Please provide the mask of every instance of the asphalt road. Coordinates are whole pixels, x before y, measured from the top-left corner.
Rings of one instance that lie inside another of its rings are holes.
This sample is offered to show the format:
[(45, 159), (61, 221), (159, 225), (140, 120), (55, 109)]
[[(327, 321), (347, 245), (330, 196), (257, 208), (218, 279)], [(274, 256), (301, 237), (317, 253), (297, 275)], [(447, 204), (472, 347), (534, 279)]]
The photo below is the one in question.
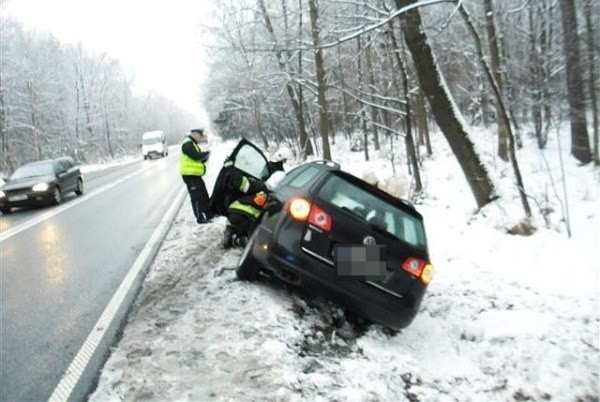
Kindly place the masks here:
[[(185, 193), (178, 171), (178, 152), (171, 152), (168, 158), (146, 161), (141, 160), (116, 167), (85, 174), (85, 194), (80, 197), (68, 194), (61, 205), (48, 208), (16, 211), (0, 218), (0, 274), (1, 278), (0, 365), (0, 401), (43, 401), (53, 396), (58, 399), (83, 400), (89, 391), (107, 354), (110, 343), (116, 339), (131, 301), (136, 293), (144, 273), (170, 223), (169, 212), (175, 211)], [(127, 275), (134, 280), (115, 309), (111, 301)], [(96, 324), (109, 305), (115, 319)], [(91, 348), (87, 342), (93, 334), (102, 334), (96, 346)], [(134, 266), (141, 267), (138, 274), (131, 276)], [(79, 354), (85, 348), (84, 360)], [(63, 391), (56, 394), (57, 387)]]

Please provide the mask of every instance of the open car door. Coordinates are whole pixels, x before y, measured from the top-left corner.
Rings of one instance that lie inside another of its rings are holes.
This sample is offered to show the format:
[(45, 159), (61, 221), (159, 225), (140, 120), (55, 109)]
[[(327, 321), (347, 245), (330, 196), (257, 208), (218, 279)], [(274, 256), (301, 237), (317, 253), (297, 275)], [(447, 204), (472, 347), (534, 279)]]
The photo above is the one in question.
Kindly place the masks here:
[(217, 177), (209, 203), (208, 211), (210, 215), (215, 216), (222, 215), (227, 217), (227, 207), (232, 202), (235, 195), (231, 189), (230, 181), (233, 173), (236, 171), (240, 172), (252, 180), (257, 180), (264, 182), (270, 177), (273, 172), (273, 166), (267, 159), (259, 148), (247, 139), (242, 138), (231, 153), (226, 159)]

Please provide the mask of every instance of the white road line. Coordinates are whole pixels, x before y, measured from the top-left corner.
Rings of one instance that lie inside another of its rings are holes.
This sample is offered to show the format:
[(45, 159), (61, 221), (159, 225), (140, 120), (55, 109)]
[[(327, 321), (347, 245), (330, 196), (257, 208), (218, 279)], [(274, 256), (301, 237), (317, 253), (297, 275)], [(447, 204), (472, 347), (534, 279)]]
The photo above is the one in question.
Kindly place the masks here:
[(152, 256), (152, 252), (157, 249), (158, 244), (162, 239), (180, 207), (186, 194), (185, 188), (181, 188), (177, 196), (175, 201), (164, 216), (159, 225), (140, 253), (126, 276), (113, 296), (77, 354), (73, 360), (49, 399), (49, 401), (67, 401), (71, 395), (74, 388), (83, 373), (119, 309), (143, 267), (145, 267), (148, 261)]
[(121, 178), (115, 182), (103, 186), (89, 193), (84, 194), (82, 197), (58, 207), (54, 208), (50, 211), (6, 231), (0, 234), (0, 243), (52, 217), (64, 211), (74, 207), (128, 180), (151, 168), (152, 167), (143, 167), (143, 168)]

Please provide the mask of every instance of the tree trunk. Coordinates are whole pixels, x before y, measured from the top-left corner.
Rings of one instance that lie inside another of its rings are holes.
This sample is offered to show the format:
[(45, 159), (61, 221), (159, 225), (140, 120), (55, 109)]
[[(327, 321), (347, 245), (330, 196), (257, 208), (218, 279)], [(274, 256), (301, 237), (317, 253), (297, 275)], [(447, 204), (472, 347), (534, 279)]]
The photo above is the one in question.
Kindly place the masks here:
[(514, 138), (512, 132), (507, 110), (505, 108), (501, 90), (492, 73), (485, 62), (482, 42), (474, 27), (466, 10), (463, 5), (459, 5), (459, 10), (474, 40), (478, 58), (488, 81), (492, 87), (496, 102), (496, 107), (499, 114), (499, 119), (505, 122), (505, 129), (509, 144), (508, 150), (510, 157), (518, 188), (519, 193), (526, 217), (531, 219), (532, 213), (527, 198), (524, 184), (517, 159)]
[[(362, 131), (363, 143), (363, 150), (365, 158), (365, 161), (369, 161), (368, 133), (364, 108), (362, 106), (359, 112), (360, 123)], [(362, 94), (363, 92), (363, 72), (361, 60), (362, 58), (362, 48), (361, 39), (359, 35), (357, 38), (357, 59), (358, 81), (359, 93)]]
[[(402, 81), (402, 95), (405, 106), (405, 111), (406, 137), (405, 139), (407, 151), (408, 164), (412, 171), (415, 182), (415, 189), (416, 196), (422, 192), (423, 188), (418, 161), (412, 126), (413, 126), (411, 116), (409, 83), (407, 71), (405, 64), (400, 54), (405, 54), (404, 49), (400, 49), (398, 42), (394, 34), (394, 26), (393, 22), (390, 22), (389, 36), (394, 50), (395, 60), (399, 68)], [(398, 92), (399, 98), (401, 92), (399, 87)], [(395, 78), (393, 83), (397, 84)]]
[(349, 111), (349, 107), (348, 96), (346, 92), (346, 85), (344, 76), (344, 72), (341, 59), (341, 47), (337, 46), (337, 57), (340, 80), (340, 84), (342, 95), (342, 100), (343, 116), (342, 120), (344, 128), (344, 132), (346, 140), (350, 140), (352, 136), (353, 128), (352, 122), (346, 122), (350, 114)]
[[(493, 76), (500, 92), (502, 95), (503, 92), (499, 46), (494, 19), (494, 12), (492, 4), (492, 0), (484, 0), (484, 7), (487, 33), (491, 59), (491, 65)], [(508, 148), (508, 123), (503, 117), (503, 115), (499, 109), (499, 106), (496, 102), (496, 117), (498, 124), (498, 148), (497, 152), (499, 157), (505, 161), (509, 161)]]
[(263, 149), (267, 150), (269, 147), (269, 143), (264, 131), (260, 108), (260, 101), (255, 97), (253, 100), (253, 110), (258, 133), (263, 143)]
[(571, 126), (571, 154), (582, 163), (587, 163), (591, 161), (591, 154), (588, 134), (586, 120), (582, 73), (582, 64), (580, 58), (579, 45), (579, 41), (577, 33), (577, 22), (575, 4), (574, 0), (560, 0), (561, 15), (563, 31), (563, 43), (566, 65), (567, 89), (567, 96), (569, 107), (569, 114)]
[(41, 144), (40, 131), (38, 128), (38, 123), (37, 119), (35, 95), (32, 81), (27, 81), (26, 85), (28, 89), (29, 94), (30, 108), (31, 108), (30, 117), (31, 121), (30, 122), (33, 134), (34, 146), (36, 153), (37, 159), (43, 159), (43, 153)]
[[(372, 52), (371, 39), (369, 35), (367, 41), (369, 44), (366, 50), (367, 71), (369, 79), (370, 93), (377, 91), (373, 69), (372, 56)], [(374, 146), (374, 150), (378, 151), (380, 147), (379, 140), (379, 132), (377, 128), (377, 108), (373, 106), (370, 107), (371, 113), (371, 118), (372, 122), (371, 125), (373, 132)], [(374, 97), (371, 96), (371, 100), (374, 104)]]
[(417, 124), (419, 135), (419, 145), (425, 145), (428, 158), (432, 156), (432, 148), (430, 138), (428, 123), (428, 114), (426, 106), (426, 99), (422, 90), (419, 87), (417, 94), (416, 116), (417, 120)]
[(309, 4), (311, 24), (311, 30), (313, 42), (315, 49), (315, 64), (318, 92), (318, 99), (320, 127), (320, 133), (322, 141), (322, 146), (323, 158), (327, 160), (331, 160), (331, 153), (329, 143), (329, 115), (326, 92), (326, 82), (323, 52), (320, 46), (320, 37), (318, 19), (318, 6), (316, 0), (309, 0)]
[(592, 10), (592, 0), (587, 0), (585, 5), (586, 9), (585, 16), (586, 22), (587, 44), (589, 72), (589, 85), (591, 106), (592, 110), (593, 126), (593, 158), (596, 166), (600, 165), (599, 136), (599, 117), (597, 97), (597, 66), (594, 48), (594, 28), (591, 20)]
[[(421, 86), (429, 102), (436, 121), (444, 134), (461, 167), (479, 208), (483, 207), (497, 198), (493, 185), (484, 166), (475, 150), (474, 145), (460, 119), (459, 112), (454, 105), (449, 92), (444, 83), (422, 25), (420, 15), (417, 9), (411, 9), (403, 15), (403, 29), (408, 47), (414, 61)], [(394, 0), (398, 9), (416, 3), (416, 0)]]
[(6, 108), (4, 100), (4, 90), (2, 84), (2, 77), (0, 77), (0, 139), (2, 156), (1, 161), (0, 170), (4, 172), (12, 172), (14, 168), (14, 163), (12, 159), (12, 154), (9, 141), (9, 136), (8, 117), (6, 112)]

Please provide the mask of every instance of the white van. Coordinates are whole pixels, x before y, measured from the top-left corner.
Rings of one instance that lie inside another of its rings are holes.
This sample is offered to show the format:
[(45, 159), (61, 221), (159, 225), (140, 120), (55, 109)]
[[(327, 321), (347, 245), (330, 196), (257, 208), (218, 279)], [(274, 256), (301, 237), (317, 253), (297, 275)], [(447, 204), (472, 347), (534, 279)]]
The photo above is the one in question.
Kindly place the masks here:
[(168, 155), (168, 149), (165, 135), (163, 131), (151, 131), (143, 134), (142, 139), (142, 152), (144, 160), (149, 159), (156, 156), (164, 157)]

